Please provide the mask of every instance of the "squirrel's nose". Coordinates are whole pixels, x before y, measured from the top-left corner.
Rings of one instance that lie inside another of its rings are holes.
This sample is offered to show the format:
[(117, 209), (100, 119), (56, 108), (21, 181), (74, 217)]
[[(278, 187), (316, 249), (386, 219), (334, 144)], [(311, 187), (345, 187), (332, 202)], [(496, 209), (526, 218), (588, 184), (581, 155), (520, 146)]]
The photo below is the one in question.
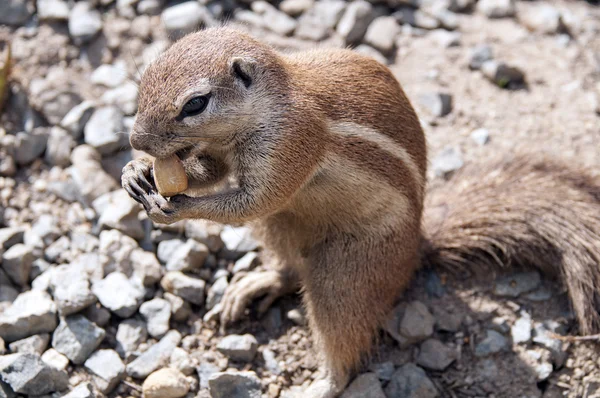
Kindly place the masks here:
[(131, 131), (129, 139), (130, 143), (130, 144), (134, 149), (142, 151), (146, 151), (149, 147), (149, 142), (148, 137), (145, 137), (146, 135), (135, 130), (135, 128)]

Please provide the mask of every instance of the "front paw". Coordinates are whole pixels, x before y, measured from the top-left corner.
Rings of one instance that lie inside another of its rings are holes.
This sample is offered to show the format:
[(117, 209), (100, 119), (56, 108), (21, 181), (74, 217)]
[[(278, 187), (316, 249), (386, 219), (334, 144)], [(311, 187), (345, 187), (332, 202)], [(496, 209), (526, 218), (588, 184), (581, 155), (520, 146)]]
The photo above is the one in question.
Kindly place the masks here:
[(170, 202), (164, 197), (158, 193), (154, 193), (146, 196), (144, 207), (149, 217), (154, 223), (165, 224), (172, 224), (184, 218), (185, 218), (178, 209), (176, 204)]
[(157, 193), (156, 187), (153, 183), (152, 163), (148, 159), (143, 158), (141, 159), (131, 161), (123, 168), (121, 180), (122, 186), (132, 198), (143, 205), (147, 211), (150, 206), (149, 201), (149, 197)]

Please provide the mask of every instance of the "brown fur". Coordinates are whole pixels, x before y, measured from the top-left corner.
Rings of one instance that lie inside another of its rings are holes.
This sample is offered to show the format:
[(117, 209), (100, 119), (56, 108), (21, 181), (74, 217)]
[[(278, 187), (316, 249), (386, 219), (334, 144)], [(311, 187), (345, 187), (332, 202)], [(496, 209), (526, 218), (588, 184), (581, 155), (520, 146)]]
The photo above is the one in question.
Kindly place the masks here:
[[(168, 201), (156, 194), (149, 182), (150, 162), (134, 161), (124, 168), (123, 185), (134, 198), (143, 203), (151, 219), (168, 224), (184, 218), (203, 218), (226, 223), (250, 222), (257, 236), (263, 241), (268, 258), (264, 275), (250, 274), (232, 283), (223, 300), (222, 325), (240, 318), (250, 300), (267, 295), (260, 308), (264, 310), (278, 296), (301, 284), (311, 329), (327, 375), (324, 385), (317, 383), (307, 396), (321, 398), (337, 396), (370, 347), (378, 330), (421, 262), (421, 249), (429, 263), (456, 267), (476, 259), (485, 264), (507, 260), (545, 266), (560, 262), (585, 331), (599, 323), (591, 299), (598, 285), (598, 233), (600, 228), (597, 180), (581, 177), (575, 173), (541, 167), (549, 163), (502, 163), (492, 179), (463, 174), (472, 184), (455, 183), (450, 193), (435, 193), (433, 199), (452, 200), (439, 206), (448, 209), (441, 218), (426, 218), (428, 240), (422, 240), (421, 225), (426, 169), (426, 142), (416, 114), (390, 70), (373, 60), (347, 50), (317, 50), (285, 56), (245, 35), (229, 28), (215, 28), (189, 35), (178, 42), (147, 69), (141, 81), (139, 111), (131, 137), (132, 146), (155, 156), (167, 156), (192, 146), (185, 164), (193, 184), (208, 186), (230, 173), (237, 178), (238, 188), (199, 197), (177, 196)], [(213, 95), (205, 113), (182, 121), (175, 120), (187, 94), (193, 90)], [(253, 80), (245, 87), (241, 71)]]

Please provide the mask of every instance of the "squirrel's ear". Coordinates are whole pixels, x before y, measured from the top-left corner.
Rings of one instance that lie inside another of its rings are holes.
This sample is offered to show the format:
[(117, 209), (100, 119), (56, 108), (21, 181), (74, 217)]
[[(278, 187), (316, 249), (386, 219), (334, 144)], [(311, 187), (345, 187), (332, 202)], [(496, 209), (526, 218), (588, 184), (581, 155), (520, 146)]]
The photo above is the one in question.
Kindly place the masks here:
[(243, 83), (245, 87), (249, 87), (253, 82), (254, 77), (256, 69), (256, 62), (254, 59), (245, 57), (233, 57), (230, 62), (231, 71), (235, 78), (239, 79)]

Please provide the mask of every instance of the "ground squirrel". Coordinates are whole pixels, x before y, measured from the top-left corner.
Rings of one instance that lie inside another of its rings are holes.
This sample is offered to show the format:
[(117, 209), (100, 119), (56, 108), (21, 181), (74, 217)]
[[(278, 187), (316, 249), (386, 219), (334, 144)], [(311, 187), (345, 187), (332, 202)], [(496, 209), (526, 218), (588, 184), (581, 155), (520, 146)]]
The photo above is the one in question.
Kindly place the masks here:
[(464, 171), (442, 190), (428, 193), (428, 205), (422, 218), (426, 180), (426, 142), (419, 121), (407, 97), (388, 68), (372, 59), (348, 50), (321, 49), (285, 55), (233, 28), (221, 27), (197, 32), (179, 40), (147, 68), (141, 79), (138, 112), (130, 139), (133, 147), (156, 157), (181, 156), (193, 189), (211, 187), (234, 175), (238, 186), (198, 196), (178, 195), (168, 199), (158, 195), (151, 179), (151, 160), (133, 160), (124, 169), (122, 184), (132, 197), (143, 204), (151, 219), (162, 224), (189, 218), (202, 218), (224, 223), (248, 222), (264, 246), (267, 272), (249, 274), (229, 287), (223, 301), (221, 325), (240, 319), (251, 300), (264, 296), (259, 308), (264, 310), (278, 297), (301, 287), (312, 333), (326, 377), (313, 383), (304, 396), (314, 398), (335, 397), (342, 391), (370, 347), (383, 322), (420, 265), (458, 267), (514, 264), (554, 269), (565, 278), (584, 333), (600, 326), (599, 317), (594, 307), (594, 296), (600, 285), (600, 179), (543, 159), (515, 158)]

